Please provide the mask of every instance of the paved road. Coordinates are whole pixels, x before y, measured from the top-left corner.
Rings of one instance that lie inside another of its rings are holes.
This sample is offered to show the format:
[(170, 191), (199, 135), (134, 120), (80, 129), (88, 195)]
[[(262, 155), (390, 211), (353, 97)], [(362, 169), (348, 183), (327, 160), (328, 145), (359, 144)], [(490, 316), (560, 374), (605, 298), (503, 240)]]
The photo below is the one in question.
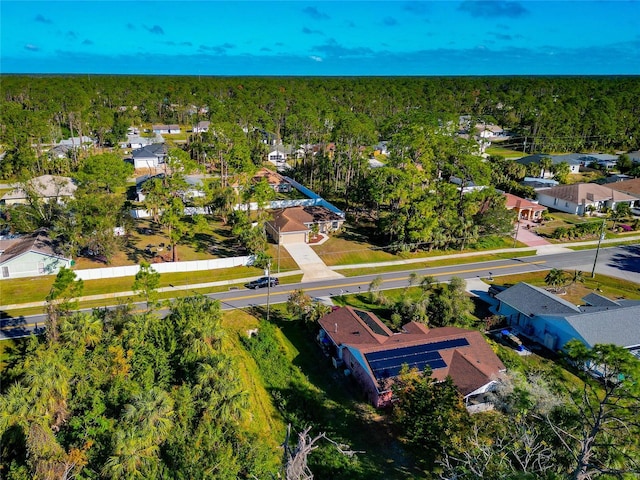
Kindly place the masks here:
[[(454, 276), (471, 279), (495, 277), (557, 268), (567, 270), (581, 270), (589, 276), (594, 262), (595, 250), (583, 250), (511, 259), (480, 262), (430, 268), (413, 269), (408, 265), (406, 271), (375, 274), (295, 284), (280, 285), (271, 289), (251, 290), (242, 289), (206, 295), (219, 300), (224, 310), (262, 305), (286, 302), (291, 292), (300, 288), (313, 297), (331, 297), (349, 293), (366, 292), (371, 281), (378, 276), (383, 278), (382, 289), (402, 288), (408, 285), (409, 276), (413, 271), (419, 275), (431, 275), (439, 281), (447, 281)], [(640, 286), (640, 245), (631, 246), (604, 248), (600, 250), (597, 266), (596, 274), (609, 274), (635, 282)], [(41, 328), (45, 320), (44, 314), (35, 316), (12, 318), (0, 321), (0, 339), (28, 335), (37, 324)], [(140, 308), (145, 308), (140, 304), (136, 304)]]

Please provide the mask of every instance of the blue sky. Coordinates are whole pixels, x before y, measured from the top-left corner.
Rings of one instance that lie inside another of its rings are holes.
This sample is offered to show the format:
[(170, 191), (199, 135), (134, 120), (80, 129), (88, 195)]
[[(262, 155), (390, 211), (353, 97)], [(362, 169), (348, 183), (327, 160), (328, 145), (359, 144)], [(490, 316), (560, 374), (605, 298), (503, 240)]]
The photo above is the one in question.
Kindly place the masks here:
[(536, 75), (640, 74), (640, 1), (546, 1), (477, 0), (465, 1), (255, 1), (49, 1), (44, 2), (1, 0), (0, 5), (0, 73), (186, 74), (191, 75)]

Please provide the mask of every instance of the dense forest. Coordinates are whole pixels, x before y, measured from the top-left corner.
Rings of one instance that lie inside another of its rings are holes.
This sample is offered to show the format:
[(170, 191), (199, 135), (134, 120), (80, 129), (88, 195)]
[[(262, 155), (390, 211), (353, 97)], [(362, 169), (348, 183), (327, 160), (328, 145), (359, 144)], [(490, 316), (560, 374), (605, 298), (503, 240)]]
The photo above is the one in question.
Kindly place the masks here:
[[(37, 207), (8, 213), (12, 231), (59, 230), (63, 242), (112, 230), (114, 221), (85, 225), (54, 225), (54, 218), (82, 218), (89, 211), (94, 219), (104, 218), (103, 211), (126, 211), (124, 196), (112, 192), (128, 172), (114, 157), (104, 157), (106, 150), (122, 159), (126, 154), (117, 147), (129, 127), (148, 128), (155, 123), (176, 123), (189, 132), (178, 139), (167, 139), (181, 163), (181, 174), (196, 169), (219, 178), (203, 202), (224, 219), (250, 226), (250, 219), (230, 217), (230, 206), (240, 201), (258, 201), (259, 191), (248, 185), (243, 199), (229, 185), (247, 183), (270, 150), (264, 138), (301, 150), (288, 174), (351, 214), (353, 223), (365, 218), (378, 244), (400, 249), (463, 249), (489, 235), (510, 233), (512, 217), (505, 211), (502, 198), (493, 188), (466, 194), (448, 179), (455, 176), (461, 184), (488, 185), (526, 197), (533, 194), (518, 184), (528, 171), (514, 162), (495, 157), (485, 161), (480, 157), (477, 142), (456, 136), (460, 115), (468, 115), (471, 123), (497, 123), (512, 133), (502, 145), (522, 152), (625, 151), (637, 149), (640, 141), (640, 82), (636, 77), (384, 78), (251, 78), (96, 76), (3, 76), (0, 103), (0, 142), (5, 154), (0, 162), (0, 176), (10, 180), (22, 180), (44, 174), (73, 175), (82, 189), (67, 215)], [(62, 138), (87, 135), (94, 137), (98, 145), (86, 151), (71, 150), (66, 156), (47, 155), (48, 148)], [(147, 209), (180, 212), (183, 206), (158, 186), (155, 205), (146, 205)], [(368, 161), (379, 141), (389, 142), (384, 168), (370, 169)], [(86, 249), (106, 244), (107, 234), (81, 242)], [(203, 119), (212, 122), (208, 132), (191, 133), (191, 127)], [(249, 251), (260, 251), (265, 241), (248, 237)], [(179, 240), (180, 228), (168, 227)], [(102, 200), (91, 201), (99, 191)]]

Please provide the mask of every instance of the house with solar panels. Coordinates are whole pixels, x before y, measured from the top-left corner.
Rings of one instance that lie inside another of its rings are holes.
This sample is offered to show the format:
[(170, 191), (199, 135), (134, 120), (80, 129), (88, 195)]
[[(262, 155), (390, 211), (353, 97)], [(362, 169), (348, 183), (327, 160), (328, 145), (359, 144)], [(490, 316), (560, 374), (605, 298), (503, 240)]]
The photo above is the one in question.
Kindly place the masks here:
[(344, 369), (355, 378), (371, 403), (378, 408), (389, 405), (392, 400), (392, 384), (404, 365), (423, 371), (426, 367), (430, 367), (432, 377), (438, 381), (444, 381), (449, 375), (468, 405), (492, 389), (499, 374), (505, 371), (505, 367), (487, 343), (480, 332), (456, 327), (429, 328), (424, 324), (410, 322), (403, 326), (401, 332), (393, 332), (372, 313), (348, 307), (341, 307), (319, 320), (321, 329), (318, 336), (319, 341), (332, 357), (334, 365)]

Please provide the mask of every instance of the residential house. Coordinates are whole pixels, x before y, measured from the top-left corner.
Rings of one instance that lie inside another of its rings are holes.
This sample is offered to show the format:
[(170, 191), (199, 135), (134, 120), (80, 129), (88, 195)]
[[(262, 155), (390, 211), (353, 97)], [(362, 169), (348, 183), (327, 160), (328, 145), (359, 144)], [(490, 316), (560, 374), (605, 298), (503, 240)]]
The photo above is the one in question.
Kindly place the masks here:
[(62, 139), (57, 145), (64, 145), (69, 146), (73, 148), (77, 148), (91, 146), (95, 145), (96, 141), (92, 138), (87, 136), (83, 136), (79, 137), (71, 137), (67, 139)]
[(578, 183), (580, 184), (560, 185), (552, 188), (537, 190), (537, 199), (540, 204), (564, 212), (580, 215), (585, 215), (592, 209), (596, 211), (600, 211), (605, 207), (613, 210), (618, 203), (626, 203), (631, 204), (637, 199), (627, 194), (611, 188), (611, 185), (600, 185), (592, 183)]
[(278, 166), (286, 162), (287, 159), (290, 155), (291, 149), (282, 145), (276, 145), (274, 149), (269, 152), (267, 156), (268, 161)]
[(153, 125), (152, 127), (152, 131), (157, 134), (177, 134), (181, 133), (181, 130), (179, 125), (175, 124), (166, 125), (162, 124), (163, 125)]
[(606, 186), (614, 190), (631, 196), (637, 200), (630, 206), (635, 207), (640, 207), (640, 178), (621, 181)]
[(497, 125), (491, 124), (475, 124), (475, 131), (477, 131), (480, 137), (484, 139), (493, 139), (505, 136), (505, 133), (503, 128)]
[(264, 179), (266, 179), (269, 184), (274, 190), (275, 192), (279, 192), (286, 193), (291, 192), (292, 186), (283, 176), (278, 173), (273, 171), (266, 168), (262, 168), (254, 175), (252, 180), (254, 183), (258, 183)]
[(132, 151), (132, 156), (135, 169), (146, 168), (155, 168), (162, 164), (164, 164), (168, 153), (168, 149), (165, 143), (155, 143)]
[(0, 279), (4, 279), (56, 274), (61, 267), (71, 268), (72, 260), (56, 252), (52, 241), (41, 232), (30, 236), (0, 241)]
[[(185, 175), (184, 180), (186, 184), (186, 187), (183, 191), (175, 192), (177, 196), (180, 196), (184, 203), (197, 198), (202, 198), (206, 196), (204, 189), (203, 182), (205, 175)], [(151, 179), (164, 179), (165, 175), (164, 172), (159, 174), (150, 176), (146, 175), (136, 178), (136, 196), (138, 202), (144, 202), (146, 198), (144, 191), (144, 184)]]
[(640, 301), (622, 300), (614, 301), (595, 293), (591, 293), (583, 298), (585, 305), (577, 306), (543, 289), (526, 283), (521, 282), (495, 295), (498, 302), (497, 313), (504, 315), (509, 323), (527, 336), (553, 351), (560, 350), (572, 339), (577, 339), (590, 348), (597, 344), (614, 344), (636, 353), (640, 352)]
[(541, 219), (542, 214), (547, 208), (536, 203), (509, 193), (504, 193), (506, 200), (505, 207), (510, 210), (516, 209), (518, 216), (518, 220), (523, 219), (533, 221)]
[(399, 333), (394, 333), (377, 318), (373, 313), (348, 307), (341, 307), (319, 320), (320, 330), (318, 339), (331, 355), (334, 365), (345, 369), (358, 383), (366, 396), (375, 407), (384, 407), (392, 402), (392, 384), (404, 365), (421, 371), (430, 366), (432, 379), (443, 381), (449, 376), (467, 403), (491, 390), (498, 375), (505, 371), (505, 367), (479, 332), (455, 327), (447, 327), (430, 329), (426, 325), (414, 322), (407, 323)]
[(143, 137), (137, 134), (127, 134), (127, 140), (120, 143), (120, 147), (124, 149), (124, 148), (139, 149), (152, 144), (157, 143), (163, 143), (164, 141), (161, 135), (158, 134), (154, 137)]
[(193, 128), (193, 133), (201, 133), (208, 132), (210, 127), (211, 122), (209, 121), (199, 121)]
[[(549, 158), (553, 165), (564, 163), (568, 163), (571, 174), (579, 173), (580, 167), (585, 165), (584, 154), (549, 155), (543, 154), (536, 154), (523, 157), (515, 160), (518, 163), (527, 166), (534, 163), (539, 165), (543, 158)], [(542, 171), (541, 167), (538, 176), (546, 178), (553, 178), (553, 173), (549, 170)]]
[(555, 180), (545, 178), (533, 177), (525, 177), (524, 180), (519, 184), (526, 186), (532, 187), (536, 191), (540, 189), (553, 187), (559, 185), (559, 182)]
[(37, 197), (47, 202), (54, 201), (60, 203), (73, 197), (77, 188), (72, 179), (68, 177), (49, 175), (44, 175), (30, 179), (26, 183), (26, 190), (22, 187), (18, 187), (2, 196), (0, 203), (7, 205), (20, 204), (27, 204), (29, 201), (29, 192), (33, 192)]
[(297, 206), (273, 211), (273, 219), (265, 223), (267, 233), (271, 236), (274, 241), (281, 244), (306, 243), (313, 239), (312, 233), (328, 234), (339, 229), (345, 221), (343, 217), (322, 206)]
[(56, 145), (47, 152), (49, 157), (52, 159), (59, 159), (68, 158), (73, 150), (73, 147), (69, 145)]

